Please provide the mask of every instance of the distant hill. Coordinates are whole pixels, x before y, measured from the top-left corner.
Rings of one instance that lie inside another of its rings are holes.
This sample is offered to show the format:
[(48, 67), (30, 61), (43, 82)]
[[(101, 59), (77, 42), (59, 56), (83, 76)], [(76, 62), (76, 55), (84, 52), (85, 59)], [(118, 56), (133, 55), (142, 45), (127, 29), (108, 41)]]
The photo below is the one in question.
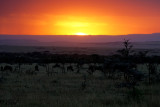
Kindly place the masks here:
[(134, 47), (133, 47), (136, 51), (145, 50), (149, 50), (149, 55), (160, 55), (160, 34), (156, 34), (140, 35), (136, 34), (138, 35), (134, 35), (114, 36), (88, 36), (84, 37), (72, 36), (48, 36), (40, 35), (42, 36), (22, 35), (0, 35), (0, 52), (37, 52), (50, 51), (51, 53), (60, 54), (94, 54), (107, 55), (115, 53), (118, 49), (122, 49), (123, 45), (122, 42), (124, 38), (129, 39), (130, 39)]
[(94, 42), (98, 43), (101, 42), (113, 42), (122, 41), (125, 37), (126, 39), (130, 39), (134, 42), (151, 41), (160, 41), (160, 33), (156, 33), (152, 34), (137, 34), (121, 35), (112, 36), (110, 35), (105, 35), (89, 36), (78, 36), (70, 35), (72, 36), (66, 35), (68, 36), (64, 35), (0, 35), (0, 40), (9, 39), (14, 39), (19, 40), (17, 39), (24, 40), (22, 39), (29, 40), (34, 40), (44, 42), (84, 42), (82, 43), (87, 42), (87, 43)]
[(0, 35), (0, 45), (4, 45), (19, 46), (50, 46), (75, 47), (118, 47), (122, 46), (122, 43), (123, 39), (130, 39), (136, 47), (151, 47), (156, 48), (160, 46), (160, 33), (157, 33), (153, 34), (137, 34), (125, 35), (109, 36), (105, 35), (89, 36), (79, 37), (81, 36), (75, 36), (57, 35), (54, 36), (50, 35)]

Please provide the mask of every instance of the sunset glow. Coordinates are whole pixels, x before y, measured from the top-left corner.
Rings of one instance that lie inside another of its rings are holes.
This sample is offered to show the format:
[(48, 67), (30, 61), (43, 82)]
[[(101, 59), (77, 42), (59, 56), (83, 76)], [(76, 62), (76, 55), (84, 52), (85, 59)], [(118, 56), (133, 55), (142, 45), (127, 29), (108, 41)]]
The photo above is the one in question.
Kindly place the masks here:
[(88, 34), (82, 33), (76, 33), (75, 35), (84, 36)]
[(30, 35), (112, 35), (133, 34), (147, 34), (156, 33), (160, 32), (160, 0), (0, 0), (0, 34), (7, 34)]

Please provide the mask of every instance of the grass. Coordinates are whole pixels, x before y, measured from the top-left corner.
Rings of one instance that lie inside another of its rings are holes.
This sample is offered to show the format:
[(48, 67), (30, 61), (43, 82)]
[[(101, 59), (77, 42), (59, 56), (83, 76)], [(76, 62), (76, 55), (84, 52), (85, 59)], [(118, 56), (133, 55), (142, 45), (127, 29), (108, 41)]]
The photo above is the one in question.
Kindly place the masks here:
[[(123, 88), (117, 88), (116, 85), (121, 81), (117, 80), (106, 79), (100, 72), (95, 73), (94, 75), (90, 75), (83, 73), (78, 74), (71, 72), (64, 74), (60, 72), (51, 76), (47, 76), (46, 72), (44, 72), (45, 68), (39, 68), (42, 70), (36, 75), (28, 75), (23, 73), (22, 75), (15, 73), (9, 73), (7, 76), (5, 73), (4, 78), (5, 78), (0, 84), (0, 107), (56, 107), (160, 107), (160, 85), (159, 83), (148, 85), (141, 82), (139, 86), (137, 86), (135, 92), (137, 95), (135, 99), (133, 98), (131, 89)], [(84, 74), (87, 77), (86, 87), (83, 91), (81, 85), (84, 80)], [(24, 68), (29, 68), (25, 64)]]

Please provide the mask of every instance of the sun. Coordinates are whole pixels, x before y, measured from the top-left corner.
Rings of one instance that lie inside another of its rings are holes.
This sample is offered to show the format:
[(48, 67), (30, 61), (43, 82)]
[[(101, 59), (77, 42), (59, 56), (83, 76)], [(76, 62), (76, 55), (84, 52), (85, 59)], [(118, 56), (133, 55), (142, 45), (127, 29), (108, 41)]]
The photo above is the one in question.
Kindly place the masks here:
[(85, 33), (79, 32), (74, 35), (82, 36), (86, 36), (88, 34)]
[(58, 20), (54, 23), (52, 24), (56, 27), (57, 27), (57, 31), (56, 29), (54, 31), (53, 28), (54, 27), (51, 27), (53, 31), (54, 32), (56, 31), (57, 35), (70, 35), (83, 36), (98, 35), (102, 34), (103, 30), (106, 31), (106, 29), (105, 29), (104, 29), (101, 28), (105, 26), (105, 28), (106, 28), (106, 25), (106, 24), (101, 23), (103, 22), (98, 22), (94, 21), (91, 19), (90, 19), (85, 18), (84, 20), (82, 16), (82, 18), (80, 17), (81, 18), (77, 17), (73, 17), (73, 21), (72, 19), (71, 21), (72, 17), (71, 19), (56, 19)]

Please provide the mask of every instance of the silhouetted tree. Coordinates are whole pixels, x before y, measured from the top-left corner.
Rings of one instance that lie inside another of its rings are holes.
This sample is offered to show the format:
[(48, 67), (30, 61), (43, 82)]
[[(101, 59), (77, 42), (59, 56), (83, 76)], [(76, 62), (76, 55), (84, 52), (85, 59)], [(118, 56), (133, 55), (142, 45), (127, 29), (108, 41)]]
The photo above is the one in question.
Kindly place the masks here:
[(123, 44), (124, 48), (122, 49), (117, 51), (122, 57), (127, 58), (135, 51), (132, 50), (133, 46), (130, 41), (131, 40), (126, 40), (125, 38)]

